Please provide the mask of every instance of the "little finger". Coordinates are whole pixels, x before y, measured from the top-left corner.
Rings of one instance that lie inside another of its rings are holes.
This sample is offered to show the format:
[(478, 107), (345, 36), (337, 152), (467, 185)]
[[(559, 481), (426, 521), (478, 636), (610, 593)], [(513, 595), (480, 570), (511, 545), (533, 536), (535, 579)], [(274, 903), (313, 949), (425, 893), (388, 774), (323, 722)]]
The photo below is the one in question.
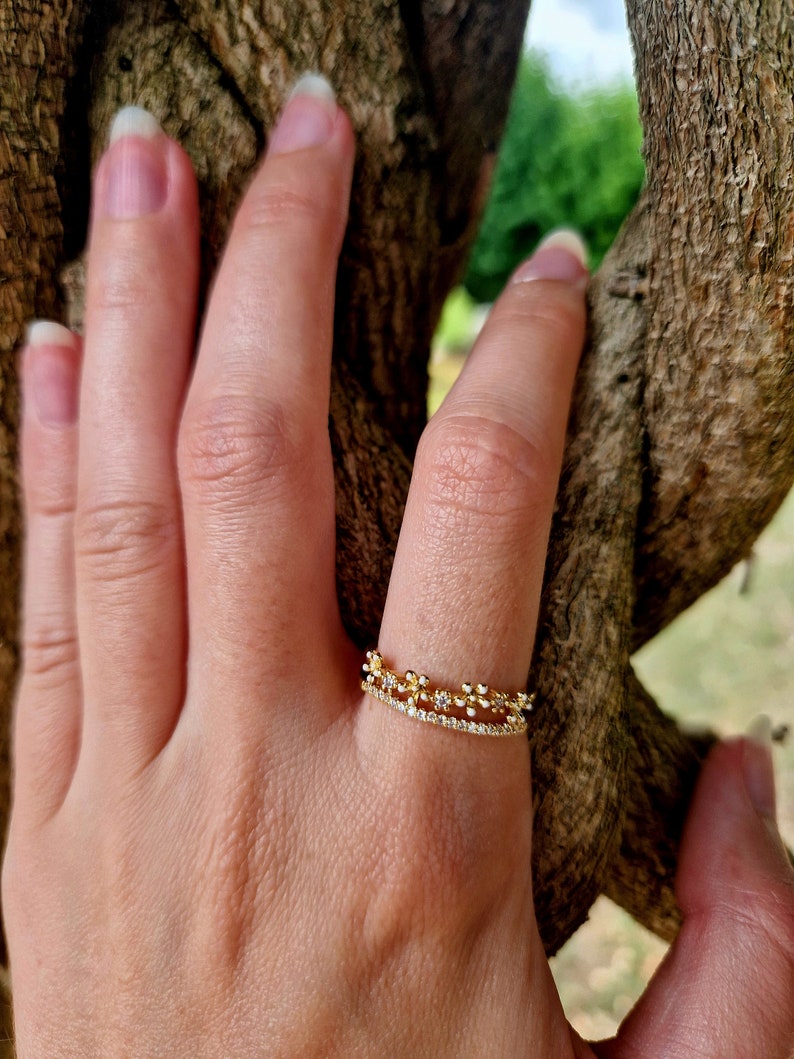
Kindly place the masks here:
[(77, 468), (79, 375), (81, 351), (81, 339), (60, 324), (40, 320), (30, 327), (22, 364), (24, 402), (21, 434), (22, 478), (26, 527), (23, 600), (22, 669), (15, 720), (15, 813), (22, 813), (26, 820), (47, 817), (61, 804), (72, 775), (79, 747), (81, 720), (81, 688), (75, 606), (74, 521)]

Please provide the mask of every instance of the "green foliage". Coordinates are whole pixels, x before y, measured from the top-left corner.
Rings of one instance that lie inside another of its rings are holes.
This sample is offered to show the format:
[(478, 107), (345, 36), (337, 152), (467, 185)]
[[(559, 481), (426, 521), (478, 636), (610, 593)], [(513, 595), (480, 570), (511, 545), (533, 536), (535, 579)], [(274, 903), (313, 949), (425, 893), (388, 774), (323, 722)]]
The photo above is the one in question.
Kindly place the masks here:
[(471, 345), (476, 311), (476, 304), (464, 287), (458, 286), (451, 291), (445, 302), (436, 333), (436, 339), (447, 351), (454, 352), (468, 349)]
[(564, 90), (556, 85), (543, 59), (531, 54), (522, 59), (490, 195), (464, 282), (467, 289), (477, 301), (493, 301), (515, 266), (532, 251), (543, 235), (560, 226), (574, 227), (584, 235), (591, 252), (591, 264), (596, 267), (611, 244), (625, 216), (634, 205), (645, 174), (640, 152), (641, 136), (635, 93), (631, 85)]

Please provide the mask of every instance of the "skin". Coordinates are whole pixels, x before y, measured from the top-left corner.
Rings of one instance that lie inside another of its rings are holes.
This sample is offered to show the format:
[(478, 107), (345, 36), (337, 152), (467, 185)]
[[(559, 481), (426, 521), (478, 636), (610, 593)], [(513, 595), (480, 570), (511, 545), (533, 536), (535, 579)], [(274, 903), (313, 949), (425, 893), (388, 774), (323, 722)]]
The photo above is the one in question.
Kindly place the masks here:
[[(187, 155), (163, 134), (122, 136), (108, 150), (95, 176), (84, 338), (42, 331), (24, 352), (23, 478), (28, 525), (24, 663), (15, 724), (15, 801), (2, 879), (20, 1056), (350, 1056), (715, 1057), (786, 1059), (794, 1042), (794, 884), (775, 823), (770, 751), (750, 739), (721, 744), (705, 765), (685, 835), (678, 886), (685, 926), (660, 971), (614, 1041), (587, 1046), (565, 1020), (539, 940), (532, 903), (529, 755), (525, 737), (493, 739), (448, 731), (401, 716), (359, 690), (360, 657), (341, 628), (335, 592), (333, 483), (327, 421), (335, 270), (346, 219), (355, 144), (348, 119), (338, 107), (300, 94), (290, 103), (237, 216), (195, 346), (198, 276), (198, 191)], [(510, 690), (526, 681), (571, 389), (583, 340), (585, 270), (571, 250), (553, 241), (520, 270), (496, 306), (461, 376), (421, 441), (378, 646), (396, 670), (419, 666), (446, 687), (470, 677)]]

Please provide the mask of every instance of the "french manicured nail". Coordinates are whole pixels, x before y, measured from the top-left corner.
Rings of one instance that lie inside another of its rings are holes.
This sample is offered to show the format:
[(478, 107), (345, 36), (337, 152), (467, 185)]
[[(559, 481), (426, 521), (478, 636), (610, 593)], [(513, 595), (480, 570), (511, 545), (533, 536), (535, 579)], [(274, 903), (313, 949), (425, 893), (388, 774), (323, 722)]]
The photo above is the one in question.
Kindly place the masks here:
[(589, 276), (587, 265), (587, 249), (581, 237), (575, 231), (563, 229), (553, 232), (540, 243), (533, 256), (516, 270), (513, 276), (513, 282), (526, 282), (538, 279), (555, 280), (585, 285)]
[(105, 214), (115, 219), (131, 219), (157, 212), (165, 205), (168, 192), (168, 177), (163, 147), (165, 142), (159, 124), (149, 112), (140, 107), (126, 107), (118, 112), (111, 128), (107, 158), (107, 174), (103, 205)]
[(295, 84), (279, 121), (270, 138), (269, 154), (279, 155), (324, 144), (332, 135), (336, 119), (337, 109), (335, 94), (329, 82), (322, 75), (309, 73), (302, 76)]
[(71, 331), (56, 322), (39, 320), (30, 324), (27, 333), (28, 356), (30, 360), (27, 380), (32, 404), (40, 421), (47, 426), (61, 427), (73, 424), (77, 420), (78, 406), (78, 368), (77, 339)]
[(742, 764), (744, 783), (751, 802), (757, 812), (774, 819), (776, 812), (776, 800), (770, 718), (762, 714), (752, 722), (744, 742)]

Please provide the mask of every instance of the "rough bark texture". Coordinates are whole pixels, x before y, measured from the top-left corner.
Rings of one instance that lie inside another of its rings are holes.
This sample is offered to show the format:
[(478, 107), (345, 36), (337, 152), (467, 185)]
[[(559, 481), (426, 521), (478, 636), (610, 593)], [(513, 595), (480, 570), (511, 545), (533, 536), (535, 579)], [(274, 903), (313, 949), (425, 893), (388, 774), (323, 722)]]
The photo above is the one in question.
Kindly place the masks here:
[[(693, 3), (682, 0), (629, 0), (627, 10), (634, 43), (647, 175), (648, 228), (645, 260), (613, 254), (609, 266), (613, 291), (639, 300), (646, 321), (641, 392), (643, 493), (637, 520), (635, 574), (634, 647), (646, 641), (744, 558), (794, 482), (794, 267), (794, 7), (790, 0)], [(606, 890), (654, 930), (669, 938), (678, 919), (670, 888), (682, 811), (707, 740), (693, 736), (686, 745), (627, 670), (632, 725), (625, 824)]]
[[(536, 901), (544, 943), (553, 952), (584, 919), (595, 896), (606, 891), (666, 938), (678, 924), (671, 886), (681, 822), (708, 737), (687, 737), (659, 713), (630, 670), (630, 653), (741, 558), (792, 483), (794, 444), (792, 99), (794, 87), (791, 1), (631, 0), (629, 14), (635, 41), (648, 173), (648, 188), (591, 288), (591, 337), (579, 381), (550, 554), (533, 679), (542, 693), (533, 733)], [(356, 188), (340, 271), (331, 424), (337, 470), (340, 590), (347, 624), (360, 644), (375, 641), (416, 440), (423, 424), (427, 352), (441, 300), (464, 260), (505, 111), (527, 0), (347, 0), (142, 0), (100, 4), (0, 0), (0, 240), (5, 283), (0, 284), (0, 502), (0, 701), (8, 709), (14, 665), (19, 526), (14, 487), (16, 397), (13, 357), (24, 321), (35, 315), (80, 317), (82, 271), (78, 256), (86, 225), (89, 143), (95, 159), (112, 113), (120, 103), (143, 102), (189, 149), (201, 178), (206, 272), (216, 258), (232, 208), (296, 73), (312, 67), (331, 77), (359, 132)]]
[(637, 59), (638, 86), (653, 222), (649, 231), (646, 313), (648, 323), (643, 409), (647, 456), (637, 567), (636, 644), (641, 644), (720, 579), (748, 550), (788, 491), (794, 464), (794, 173), (794, 7), (790, 0), (720, 0), (710, 3), (632, 0), (629, 7)]

